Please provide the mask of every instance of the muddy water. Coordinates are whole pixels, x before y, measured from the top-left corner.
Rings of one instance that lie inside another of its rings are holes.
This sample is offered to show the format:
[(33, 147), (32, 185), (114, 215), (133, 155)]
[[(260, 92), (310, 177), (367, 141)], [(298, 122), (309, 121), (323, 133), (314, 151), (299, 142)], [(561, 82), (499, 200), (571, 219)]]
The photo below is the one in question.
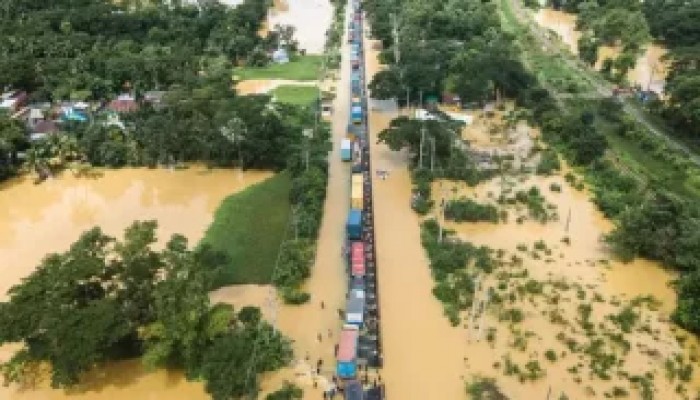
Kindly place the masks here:
[[(655, 332), (655, 336), (636, 331), (624, 337), (632, 343), (632, 350), (625, 358), (624, 369), (634, 375), (652, 371), (658, 376), (654, 381), (658, 398), (667, 399), (676, 398), (675, 385), (665, 380), (663, 362), (676, 354), (690, 355), (689, 348), (698, 342), (691, 339), (684, 350), (673, 337), (680, 332), (667, 323), (668, 317), (674, 306), (675, 295), (669, 284), (674, 277), (655, 263), (641, 259), (625, 265), (613, 260), (599, 237), (613, 228), (611, 222), (606, 220), (589, 200), (590, 193), (580, 192), (569, 186), (561, 176), (547, 177), (507, 178), (508, 184), (502, 186), (500, 178), (469, 189), (463, 183), (435, 182), (434, 187), (435, 200), (468, 197), (481, 202), (494, 204), (503, 187), (513, 186), (513, 190), (527, 189), (532, 186), (538, 187), (549, 203), (555, 204), (561, 219), (544, 224), (527, 220), (521, 224), (515, 222), (516, 217), (527, 215), (527, 211), (508, 208), (508, 222), (499, 224), (483, 223), (446, 223), (447, 227), (454, 229), (461, 238), (476, 244), (501, 249), (524, 258), (524, 265), (532, 278), (539, 281), (563, 280), (584, 289), (590, 299), (597, 292), (607, 303), (594, 303), (593, 320), (596, 324), (606, 322), (605, 316), (619, 312), (619, 308), (608, 303), (615, 298), (623, 303), (636, 297), (652, 295), (662, 303), (658, 311), (643, 311), (642, 318)], [(541, 313), (551, 307), (541, 301), (517, 303), (525, 313), (525, 320), (521, 325), (521, 330), (535, 333), (524, 353), (512, 349), (513, 335), (491, 314), (480, 320), (480, 333), (470, 334), (468, 373), (498, 376), (500, 386), (513, 398), (539, 398), (545, 396), (550, 386), (556, 395), (562, 392), (575, 399), (590, 395), (590, 389), (595, 392), (594, 398), (602, 398), (603, 391), (611, 389), (613, 385), (628, 387), (626, 380), (614, 379), (608, 382), (592, 379), (583, 373), (581, 383), (573, 381), (573, 375), (566, 370), (577, 361), (572, 354), (555, 363), (544, 361), (542, 356), (543, 350), (567, 351), (555, 336), (564, 329), (552, 323)], [(535, 383), (523, 385), (513, 378), (506, 378), (492, 367), (494, 363), (501, 362), (507, 353), (521, 366), (529, 360), (538, 358), (546, 371), (546, 378)], [(552, 251), (551, 256), (537, 260), (515, 249), (520, 244), (526, 244), (531, 251), (535, 240), (543, 240)], [(572, 322), (577, 314), (577, 306), (583, 303), (571, 294), (562, 294), (563, 299), (558, 307)], [(497, 329), (496, 340), (490, 346), (484, 339), (484, 331), (489, 328)], [(549, 188), (551, 183), (558, 183), (563, 189), (561, 193), (552, 193)], [(700, 387), (700, 376), (696, 373), (691, 387)], [(495, 286), (495, 281), (487, 278), (484, 286)], [(564, 236), (571, 239), (570, 246), (561, 242)], [(583, 344), (587, 339), (583, 334), (576, 337)]]
[[(374, 195), (379, 294), (382, 319), (381, 323), (385, 364), (382, 372), (388, 397), (392, 399), (464, 399), (464, 384), (461, 378), (463, 359), (466, 355), (464, 330), (451, 328), (442, 312), (442, 307), (431, 293), (433, 285), (426, 257), (420, 242), (419, 220), (409, 205), (411, 188), (406, 154), (394, 152), (383, 145), (376, 144), (377, 134), (397, 115), (372, 109), (370, 113), (371, 153), (373, 168), (387, 170), (391, 173), (386, 180), (374, 179)], [(377, 60), (377, 52), (370, 50), (370, 43), (366, 40), (368, 79), (381, 68)]]
[[(200, 239), (212, 219), (213, 213), (223, 198), (272, 175), (268, 172), (219, 170), (208, 170), (203, 167), (194, 166), (182, 171), (135, 169), (108, 170), (99, 178), (76, 178), (69, 173), (36, 186), (28, 176), (0, 185), (0, 295), (4, 301), (6, 291), (30, 273), (46, 253), (65, 250), (85, 230), (98, 225), (108, 234), (121, 236), (125, 227), (135, 220), (157, 219), (159, 223), (159, 237), (163, 243), (172, 233), (183, 233), (193, 245)], [(70, 392), (49, 389), (46, 382), (41, 382), (34, 388), (0, 387), (0, 400), (109, 399), (159, 399), (163, 398), (208, 399), (201, 384), (189, 382), (178, 372), (158, 371), (147, 374), (136, 360), (110, 364), (85, 377), (84, 386)], [(7, 346), (0, 350), (0, 361), (5, 361), (13, 354), (14, 348)], [(247, 304), (252, 302), (239, 296), (232, 299)], [(222, 301), (231, 298), (220, 294)]]
[(236, 89), (238, 93), (242, 95), (257, 94), (263, 94), (275, 89), (280, 86), (286, 85), (303, 86), (315, 86), (318, 84), (313, 81), (302, 81), (290, 80), (274, 79), (270, 80), (258, 79), (242, 80), (236, 84)]
[[(654, 44), (650, 44), (645, 48), (644, 52), (638, 59), (634, 68), (628, 72), (628, 78), (632, 84), (641, 86), (644, 90), (649, 89), (659, 93), (663, 93), (665, 78), (668, 72), (668, 66), (662, 59), (668, 50)], [(547, 8), (542, 8), (535, 14), (535, 19), (540, 25), (557, 33), (562, 40), (574, 54), (578, 54), (578, 40), (581, 36), (580, 32), (575, 29), (576, 23), (576, 16), (568, 13)], [(598, 60), (595, 65), (595, 69), (600, 69), (604, 60), (608, 58), (616, 58), (622, 49), (616, 47), (602, 46), (598, 52)]]
[(276, 24), (285, 25), (292, 25), (295, 29), (295, 38), (299, 43), (299, 47), (306, 50), (310, 54), (322, 54), (325, 42), (325, 33), (330, 24), (333, 14), (333, 8), (328, 0), (283, 0), (275, 3), (275, 7), (271, 11), (269, 17), (268, 26), (273, 28)]

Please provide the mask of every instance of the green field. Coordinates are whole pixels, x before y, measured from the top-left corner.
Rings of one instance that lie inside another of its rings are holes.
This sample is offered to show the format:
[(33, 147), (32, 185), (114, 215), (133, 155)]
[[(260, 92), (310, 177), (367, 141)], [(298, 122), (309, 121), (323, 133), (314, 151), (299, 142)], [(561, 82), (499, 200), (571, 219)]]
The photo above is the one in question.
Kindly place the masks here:
[(217, 283), (216, 287), (232, 284), (244, 284), (248, 283), (261, 284), (269, 283), (280, 245), (284, 238), (291, 211), (289, 200), (289, 193), (291, 186), (291, 180), (288, 173), (281, 173), (228, 197), (222, 202), (215, 214), (213, 223), (209, 227), (200, 244), (209, 244), (215, 249), (226, 253), (229, 258), (229, 264)]
[(319, 95), (319, 91), (318, 87), (314, 86), (288, 85), (281, 85), (271, 92), (275, 97), (278, 102), (291, 104), (295, 105), (306, 106), (312, 105), (317, 99)]
[(282, 79), (293, 80), (312, 81), (318, 79), (323, 56), (319, 55), (294, 56), (293, 60), (286, 64), (271, 64), (265, 67), (246, 67), (234, 69), (234, 75), (236, 80), (257, 79)]

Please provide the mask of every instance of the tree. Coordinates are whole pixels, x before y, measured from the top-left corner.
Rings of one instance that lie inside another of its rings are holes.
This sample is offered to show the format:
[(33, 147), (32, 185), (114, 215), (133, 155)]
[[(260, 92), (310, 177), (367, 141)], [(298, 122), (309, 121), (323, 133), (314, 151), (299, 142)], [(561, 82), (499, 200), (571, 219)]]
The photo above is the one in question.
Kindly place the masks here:
[(115, 298), (110, 295), (109, 275), (106, 269), (107, 258), (114, 240), (101, 232), (97, 227), (81, 235), (66, 253), (49, 255), (34, 272), (21, 284), (9, 289), (10, 301), (3, 304), (3, 312), (0, 316), (0, 343), (25, 341), (31, 360), (51, 362), (52, 368), (52, 385), (59, 387), (76, 383), (81, 372), (88, 370), (97, 362), (105, 360), (115, 346), (130, 335), (129, 324)]
[(26, 140), (24, 132), (18, 121), (9, 118), (5, 116), (0, 115), (0, 180), (6, 179), (14, 173), (16, 164), (16, 155), (18, 150), (26, 146)]
[(404, 98), (406, 93), (405, 88), (402, 84), (399, 71), (394, 68), (390, 68), (378, 72), (373, 77), (368, 86), (372, 98), (380, 99)]
[(168, 243), (162, 255), (164, 279), (156, 284), (153, 295), (154, 321), (143, 328), (140, 335), (145, 342), (144, 364), (152, 368), (169, 364), (181, 366), (191, 373), (198, 371), (202, 353), (208, 344), (209, 335), (216, 335), (223, 332), (208, 332), (204, 328), (210, 315), (210, 309), (207, 289), (211, 287), (207, 270), (221, 265), (206, 265), (201, 262), (202, 258), (194, 251), (187, 250), (187, 241), (183, 236), (174, 235)]
[[(290, 342), (283, 337), (264, 321), (254, 325), (250, 324), (235, 327), (227, 333), (216, 338), (203, 354), (202, 369), (202, 375), (206, 382), (205, 387), (215, 400), (227, 400), (234, 399), (259, 392), (257, 374), (277, 369), (288, 364), (292, 358), (292, 351)], [(241, 317), (246, 318), (252, 313), (246, 311), (245, 316), (238, 315), (238, 321), (243, 322)]]
[(696, 333), (700, 333), (700, 315), (697, 311), (700, 306), (700, 269), (686, 274), (681, 277), (678, 283), (677, 289), (678, 293), (678, 301), (676, 309), (673, 314), (673, 319), (684, 328)]

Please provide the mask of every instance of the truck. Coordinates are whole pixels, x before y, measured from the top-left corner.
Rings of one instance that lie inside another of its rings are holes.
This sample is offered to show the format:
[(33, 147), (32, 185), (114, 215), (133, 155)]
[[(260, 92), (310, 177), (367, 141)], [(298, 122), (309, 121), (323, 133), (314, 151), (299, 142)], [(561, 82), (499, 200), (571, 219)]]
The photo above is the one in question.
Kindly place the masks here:
[(351, 184), (351, 207), (355, 209), (363, 209), (363, 202), (364, 190), (363, 185), (361, 180), (359, 184), (353, 181)]
[(354, 379), (357, 374), (357, 353), (359, 334), (358, 326), (345, 324), (340, 334), (340, 338), (337, 356), (336, 375), (343, 380)]
[(352, 141), (349, 139), (342, 139), (341, 144), (341, 159), (344, 161), (351, 161), (352, 159)]
[(357, 380), (353, 380), (345, 383), (344, 394), (344, 400), (362, 400), (369, 399), (365, 395), (365, 393), (361, 383)]
[(346, 324), (351, 325), (355, 325), (361, 328), (364, 319), (365, 301), (365, 294), (364, 290), (354, 289), (350, 291), (345, 314), (345, 320)]
[(351, 115), (352, 123), (356, 125), (358, 125), (362, 123), (362, 107), (360, 106), (352, 106), (351, 109)]
[(346, 235), (349, 240), (360, 240), (362, 236), (362, 210), (358, 209), (350, 209), (347, 219), (346, 226)]
[(366, 271), (365, 266), (365, 253), (364, 255), (365, 247), (364, 242), (360, 241), (356, 241), (351, 243), (350, 258), (350, 273), (353, 278), (360, 278), (364, 277)]

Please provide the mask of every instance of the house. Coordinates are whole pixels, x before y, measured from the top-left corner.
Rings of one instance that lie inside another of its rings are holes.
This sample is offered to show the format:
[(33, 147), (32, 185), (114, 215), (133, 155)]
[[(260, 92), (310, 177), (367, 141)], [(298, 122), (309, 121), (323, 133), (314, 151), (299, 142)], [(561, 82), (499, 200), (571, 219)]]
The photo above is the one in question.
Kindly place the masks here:
[(127, 113), (136, 111), (139, 107), (134, 97), (130, 94), (121, 94), (115, 99), (110, 102), (107, 106), (108, 109), (117, 113)]
[(27, 93), (23, 91), (10, 91), (3, 93), (0, 97), (0, 110), (4, 110), (10, 113), (14, 113), (20, 110), (26, 103), (28, 99)]
[(161, 105), (163, 101), (164, 96), (166, 92), (162, 91), (152, 90), (153, 91), (148, 91), (144, 93), (143, 97), (143, 101), (151, 104), (155, 106), (157, 105)]
[(36, 124), (45, 119), (45, 115), (44, 112), (45, 111), (40, 108), (31, 107), (29, 111), (29, 113), (27, 121), (28, 126), (32, 129), (36, 126)]
[(31, 128), (30, 139), (33, 140), (38, 140), (43, 138), (51, 134), (56, 134), (59, 130), (57, 125), (54, 121), (48, 120), (40, 120)]
[(284, 64), (289, 63), (289, 55), (286, 49), (282, 48), (279, 48), (273, 52), (272, 57), (273, 62), (280, 64)]
[(445, 92), (443, 92), (441, 98), (442, 96), (442, 104), (448, 106), (460, 106), (461, 104), (461, 100), (460, 96), (453, 93)]

